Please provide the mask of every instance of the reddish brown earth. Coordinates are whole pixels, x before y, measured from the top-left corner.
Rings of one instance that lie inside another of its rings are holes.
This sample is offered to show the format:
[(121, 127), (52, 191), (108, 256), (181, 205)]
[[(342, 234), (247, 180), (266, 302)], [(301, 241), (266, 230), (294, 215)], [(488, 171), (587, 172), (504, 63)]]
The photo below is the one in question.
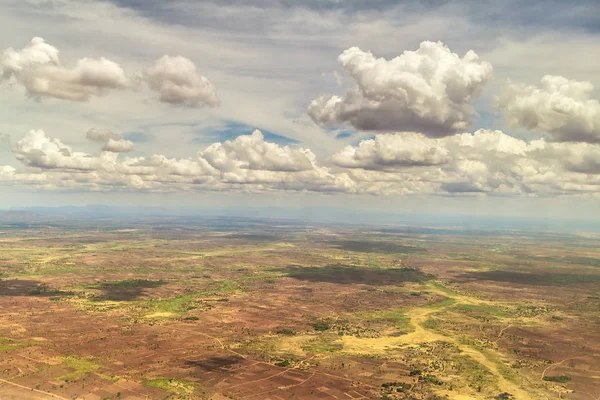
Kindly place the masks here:
[[(0, 239), (0, 361), (0, 399), (161, 399), (165, 398), (232, 399), (398, 399), (489, 398), (519, 387), (533, 399), (539, 392), (552, 399), (600, 399), (600, 261), (597, 239), (580, 237), (553, 238), (419, 234), (403, 234), (347, 229), (314, 228), (308, 233), (299, 227), (228, 232), (170, 227), (158, 230), (145, 227), (135, 231), (44, 228), (11, 231)], [(456, 359), (470, 354), (481, 365), (472, 369), (458, 366)], [(550, 383), (542, 378), (565, 375), (569, 382)], [(374, 345), (372, 353), (357, 351), (365, 343)], [(176, 382), (166, 388), (152, 382)], [(492, 368), (485, 378), (476, 371)], [(392, 393), (383, 386), (394, 384)]]

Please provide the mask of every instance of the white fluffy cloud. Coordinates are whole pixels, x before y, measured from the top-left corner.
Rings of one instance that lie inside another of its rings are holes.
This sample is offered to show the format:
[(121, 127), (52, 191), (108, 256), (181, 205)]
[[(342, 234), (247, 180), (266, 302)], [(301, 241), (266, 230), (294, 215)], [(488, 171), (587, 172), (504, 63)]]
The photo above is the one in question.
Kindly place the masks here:
[(103, 150), (106, 151), (118, 153), (125, 153), (133, 151), (133, 144), (130, 140), (118, 139), (116, 140), (111, 138), (103, 147)]
[(472, 134), (468, 133), (458, 134), (439, 139), (431, 139), (417, 133), (385, 134), (377, 135), (375, 139), (363, 141), (356, 147), (349, 146), (333, 156), (334, 164), (351, 169), (349, 174), (356, 180), (359, 187), (368, 185), (379, 188), (381, 193), (456, 193), (469, 194), (484, 193), (500, 195), (543, 195), (595, 193), (600, 192), (600, 145), (583, 143), (552, 143), (543, 139), (526, 142), (499, 131), (479, 130)]
[(569, 80), (560, 76), (545, 75), (542, 79), (539, 87), (517, 83), (509, 83), (504, 92), (498, 99), (498, 104), (510, 124), (532, 130), (538, 130), (549, 134), (551, 140), (559, 142), (583, 142), (596, 143), (600, 142), (600, 101), (590, 98), (594, 87), (590, 82), (584, 82)]
[(468, 133), (458, 134), (439, 139), (429, 138), (420, 133), (408, 132), (392, 134), (377, 134), (375, 138), (361, 141), (357, 147), (347, 146), (341, 151), (333, 155), (332, 159), (336, 165), (349, 168), (360, 168), (374, 170), (396, 170), (411, 167), (438, 166), (448, 164), (457, 159), (464, 159), (481, 160), (491, 156), (498, 158), (505, 158), (510, 155), (516, 155), (525, 156), (525, 152), (532, 146), (521, 140), (507, 135), (500, 131), (480, 130), (472, 134)]
[(356, 183), (346, 173), (333, 173), (329, 168), (319, 165), (315, 156), (311, 150), (302, 148), (293, 148), (289, 146), (283, 146), (265, 141), (261, 132), (256, 130), (250, 135), (239, 136), (235, 140), (222, 143), (216, 143), (199, 153), (199, 158), (205, 161), (218, 171), (221, 183), (234, 187), (238, 190), (260, 190), (264, 191), (281, 190), (331, 192), (356, 192)]
[(16, 170), (14, 167), (6, 165), (7, 166), (0, 166), (0, 177), (4, 179), (6, 179), (14, 176)]
[(103, 149), (105, 151), (117, 153), (125, 153), (133, 151), (134, 147), (133, 143), (131, 141), (124, 139), (119, 135), (107, 130), (90, 129), (86, 134), (86, 137), (90, 140), (104, 144)]
[(220, 101), (217, 96), (215, 88), (211, 82), (197, 71), (197, 67), (192, 61), (185, 57), (179, 56), (174, 57), (166, 55), (157, 60), (144, 71), (144, 78), (149, 87), (153, 90), (159, 93), (160, 101), (171, 104), (189, 107), (193, 107), (208, 106), (213, 107), (219, 105)]
[(16, 143), (15, 150), (16, 158), (27, 166), (45, 169), (78, 170), (93, 170), (100, 167), (99, 159), (83, 152), (73, 152), (72, 148), (62, 143), (59, 139), (47, 137), (44, 131), (40, 130), (31, 130), (27, 135)]
[[(133, 89), (139, 84), (138, 80), (130, 78), (119, 64), (105, 58), (80, 58), (72, 68), (62, 65), (59, 56), (59, 50), (39, 37), (35, 37), (22, 49), (16, 50), (12, 47), (0, 52), (0, 80), (14, 80), (24, 86), (28, 96), (36, 98), (48, 97), (81, 102), (87, 101), (93, 96), (103, 96), (115, 89)], [(144, 70), (143, 78), (150, 89), (159, 93), (159, 98), (162, 102), (189, 107), (216, 106), (220, 104), (215, 88), (207, 78), (198, 73), (196, 65), (190, 60), (182, 56), (173, 57), (165, 55)], [(114, 149), (109, 151), (126, 150), (127, 146), (123, 142), (117, 143), (110, 142), (107, 148)]]
[(169, 158), (163, 155), (154, 154), (148, 159), (142, 157), (138, 158), (131, 158), (125, 159), (122, 163), (117, 166), (118, 171), (128, 175), (167, 176), (190, 177), (198, 178), (217, 175), (218, 171), (213, 168), (206, 162), (202, 159), (183, 159)]
[[(177, 159), (155, 154), (150, 157), (123, 157), (107, 150), (96, 155), (75, 151), (57, 139), (48, 137), (43, 131), (31, 131), (14, 146), (15, 157), (26, 166), (25, 170), (18, 170), (11, 166), (0, 167), (0, 181), (36, 185), (47, 189), (74, 188), (93, 190), (196, 191), (235, 191), (248, 192), (295, 191), (359, 193), (377, 195), (491, 195), (548, 196), (574, 194), (595, 195), (600, 192), (600, 144), (549, 142), (543, 139), (527, 142), (496, 131), (482, 129), (475, 132), (458, 134), (438, 139), (429, 138), (420, 133), (379, 134), (373, 139), (364, 140), (355, 147), (348, 146), (332, 156), (333, 168), (320, 164), (311, 150), (280, 145), (266, 141), (259, 131), (222, 143), (216, 143), (199, 152), (197, 157)], [(115, 138), (111, 131), (90, 130), (86, 137), (103, 143)]]
[(348, 146), (333, 156), (333, 162), (342, 167), (382, 170), (399, 167), (440, 165), (449, 162), (449, 151), (440, 145), (438, 139), (430, 139), (421, 134), (411, 133), (400, 133), (396, 135), (378, 135), (373, 139), (362, 141), (358, 147)]
[[(3, 167), (1, 179), (39, 185), (48, 188), (60, 188), (71, 187), (104, 190), (123, 188), (127, 189), (158, 191), (188, 190), (217, 191), (267, 191), (280, 190), (334, 192), (356, 192), (356, 183), (345, 173), (333, 173), (329, 168), (318, 165), (316, 158), (310, 150), (281, 146), (266, 141), (259, 131), (222, 143), (215, 143), (199, 153), (197, 158), (177, 159), (155, 154), (149, 158), (141, 157), (119, 159), (117, 153), (105, 151), (99, 155), (76, 152), (59, 140), (49, 137), (42, 131), (31, 131), (18, 142), (14, 150), (17, 159), (29, 167), (29, 171), (17, 171), (11, 166)], [(111, 131), (90, 130), (86, 135), (89, 139), (108, 143), (116, 137)]]
[(214, 167), (222, 171), (227, 171), (243, 169), (272, 171), (293, 172), (304, 171), (312, 169), (316, 161), (315, 155), (309, 149), (293, 148), (286, 146), (280, 146), (274, 143), (266, 142), (260, 131), (256, 130), (250, 135), (239, 136), (235, 140), (222, 143), (215, 143), (202, 152), (201, 156), (205, 159)]
[(308, 107), (308, 113), (315, 122), (324, 126), (348, 124), (360, 130), (419, 131), (430, 137), (445, 136), (467, 128), (471, 117), (475, 112), (469, 101), (476, 97), (490, 77), (492, 69), (490, 64), (480, 60), (475, 52), (469, 51), (462, 57), (452, 52), (443, 43), (426, 41), (415, 51), (406, 51), (401, 55), (391, 60), (374, 57), (372, 53), (353, 47), (346, 50), (338, 57), (342, 67), (356, 83), (356, 87), (351, 89), (342, 96), (331, 96), (323, 95), (312, 101)]
[(72, 69), (62, 65), (59, 58), (59, 50), (46, 42), (42, 38), (34, 37), (27, 46), (20, 50), (9, 48), (0, 53), (0, 71), (3, 79), (14, 78), (25, 87), (28, 95), (32, 97), (40, 97), (45, 96), (74, 101), (87, 101), (92, 96), (103, 96), (113, 89), (123, 89), (131, 87), (132, 83), (123, 70), (118, 64), (105, 58), (94, 59), (90, 58), (81, 58)]

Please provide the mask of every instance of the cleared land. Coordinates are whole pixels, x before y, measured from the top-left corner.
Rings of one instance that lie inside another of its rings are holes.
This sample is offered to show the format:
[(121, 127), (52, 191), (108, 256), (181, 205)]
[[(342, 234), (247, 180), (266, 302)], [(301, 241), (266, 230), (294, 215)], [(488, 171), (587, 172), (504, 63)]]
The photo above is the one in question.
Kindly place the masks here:
[(0, 224), (0, 398), (5, 399), (419, 399), (600, 399), (600, 241), (588, 236), (401, 228), (304, 226), (270, 221), (163, 220), (132, 224), (104, 221), (99, 228), (70, 224), (25, 224), (7, 220)]

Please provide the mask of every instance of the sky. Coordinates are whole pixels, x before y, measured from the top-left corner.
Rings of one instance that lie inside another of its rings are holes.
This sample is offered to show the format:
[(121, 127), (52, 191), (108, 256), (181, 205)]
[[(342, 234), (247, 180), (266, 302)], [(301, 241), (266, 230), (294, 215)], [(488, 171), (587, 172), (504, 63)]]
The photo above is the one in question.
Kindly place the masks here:
[(0, 207), (101, 204), (161, 206), (259, 206), (298, 207), (321, 206), (388, 211), (600, 219), (600, 73), (600, 3), (596, 1), (559, 1), (219, 0), (2, 0), (0, 12)]

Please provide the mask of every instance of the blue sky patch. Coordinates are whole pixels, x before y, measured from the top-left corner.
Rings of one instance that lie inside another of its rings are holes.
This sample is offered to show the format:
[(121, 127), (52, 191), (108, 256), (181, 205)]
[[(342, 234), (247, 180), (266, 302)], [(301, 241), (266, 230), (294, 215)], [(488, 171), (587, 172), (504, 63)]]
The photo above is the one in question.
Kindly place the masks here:
[(356, 132), (348, 131), (343, 131), (339, 133), (335, 136), (336, 138), (337, 139), (345, 139), (353, 136)]
[(147, 143), (152, 142), (155, 138), (155, 136), (153, 135), (142, 132), (132, 131), (134, 132), (127, 132), (122, 134), (122, 137), (135, 143)]
[(233, 121), (227, 121), (224, 125), (211, 128), (202, 129), (199, 136), (191, 140), (195, 143), (206, 143), (223, 142), (227, 140), (234, 140), (238, 137), (244, 135), (250, 135), (255, 129), (259, 129), (263, 135), (266, 141), (282, 145), (298, 144), (299, 141), (256, 127)]

